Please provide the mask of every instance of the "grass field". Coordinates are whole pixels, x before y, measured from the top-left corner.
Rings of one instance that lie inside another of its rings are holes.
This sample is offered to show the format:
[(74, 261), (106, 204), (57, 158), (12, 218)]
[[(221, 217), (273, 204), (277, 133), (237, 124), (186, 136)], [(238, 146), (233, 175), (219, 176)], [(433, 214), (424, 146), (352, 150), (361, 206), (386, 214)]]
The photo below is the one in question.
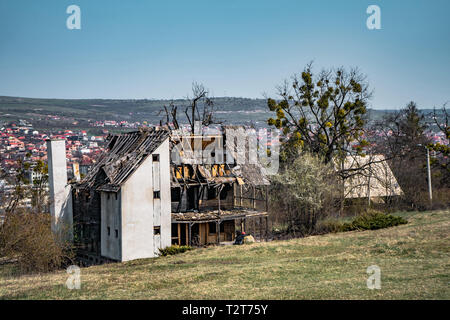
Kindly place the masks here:
[[(374, 231), (338, 233), (291, 240), (235, 246), (213, 247), (195, 250), (174, 256), (82, 268), (80, 290), (69, 290), (64, 286), (68, 276), (64, 271), (43, 275), (35, 275), (12, 278), (8, 273), (7, 265), (0, 268), (0, 298), (5, 299), (450, 299), (450, 211), (399, 213), (410, 221), (407, 225)], [(369, 290), (366, 285), (367, 275), (366, 268), (374, 264), (381, 268), (381, 290)]]

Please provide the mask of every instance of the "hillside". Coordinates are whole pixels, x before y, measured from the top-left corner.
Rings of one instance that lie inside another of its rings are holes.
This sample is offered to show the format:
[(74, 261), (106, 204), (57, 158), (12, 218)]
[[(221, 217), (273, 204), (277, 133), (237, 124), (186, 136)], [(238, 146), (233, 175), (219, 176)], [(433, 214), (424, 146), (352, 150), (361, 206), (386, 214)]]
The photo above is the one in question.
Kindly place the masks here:
[[(81, 269), (81, 290), (68, 290), (64, 285), (68, 276), (64, 271), (43, 275), (24, 276), (17, 278), (8, 277), (9, 265), (0, 266), (0, 298), (5, 299), (450, 299), (450, 252), (449, 248), (450, 226), (450, 210), (445, 211), (399, 213), (410, 221), (407, 225), (374, 231), (340, 233), (297, 239), (239, 246), (210, 247), (173, 256), (97, 266)], [(381, 268), (381, 290), (370, 290), (366, 288), (367, 267), (375, 264)]]
[[(96, 120), (125, 120), (133, 122), (138, 121), (147, 121), (156, 125), (163, 116), (160, 112), (165, 106), (169, 106), (171, 100), (151, 100), (147, 99), (133, 100), (97, 99), (38, 99), (0, 96), (0, 118), (6, 121), (10, 120), (25, 119), (35, 124), (37, 119), (46, 115), (53, 115), (75, 119), (79, 121)], [(226, 97), (218, 97), (213, 99), (215, 104), (216, 115), (219, 120), (229, 122), (264, 121), (267, 119), (267, 108), (265, 99), (257, 99)], [(184, 110), (188, 104), (187, 100), (178, 99), (173, 101), (178, 108), (179, 119), (183, 122), (185, 121)]]
[[(30, 121), (35, 128), (55, 127), (55, 124), (46, 120), (48, 115), (63, 117), (68, 119), (60, 119), (58, 122), (61, 127), (67, 128), (72, 127), (71, 123), (75, 120), (79, 122), (78, 127), (88, 127), (88, 120), (124, 120), (132, 122), (143, 121), (157, 125), (164, 115), (160, 113), (164, 106), (170, 104), (170, 100), (155, 100), (143, 99), (135, 100), (97, 99), (40, 99), (0, 96), (0, 127), (3, 122), (15, 121), (22, 119)], [(263, 127), (270, 116), (265, 99), (255, 99), (235, 97), (215, 97), (214, 101), (217, 119), (228, 124), (253, 124)], [(187, 100), (178, 99), (173, 101), (178, 108), (179, 121), (187, 122), (183, 112), (188, 104)], [(381, 110), (369, 109), (369, 119), (374, 120), (380, 119), (384, 115), (394, 110)], [(432, 110), (428, 109), (421, 109), (425, 115), (429, 115)], [(432, 122), (431, 118), (427, 117), (427, 122)]]

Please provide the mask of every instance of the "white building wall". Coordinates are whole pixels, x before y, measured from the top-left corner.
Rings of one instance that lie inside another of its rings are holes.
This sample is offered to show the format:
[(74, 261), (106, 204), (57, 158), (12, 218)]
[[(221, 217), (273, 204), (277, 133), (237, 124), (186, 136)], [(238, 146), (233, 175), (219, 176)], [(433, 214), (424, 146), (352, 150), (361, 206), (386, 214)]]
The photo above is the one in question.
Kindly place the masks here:
[(152, 175), (152, 159), (150, 155), (138, 168), (121, 187), (122, 199), (121, 229), (122, 243), (122, 257), (121, 261), (127, 261), (135, 259), (154, 257), (153, 230), (153, 198)]
[(67, 180), (67, 170), (65, 144), (65, 140), (47, 140), (47, 150), (48, 164), (49, 184), (50, 206), (50, 211), (52, 218), (52, 231), (56, 233), (62, 232), (69, 239), (73, 239), (73, 214), (71, 188)]
[(121, 192), (114, 193), (100, 192), (101, 202), (101, 256), (120, 261), (122, 259), (121, 244)]
[(161, 214), (160, 218), (161, 222), (161, 247), (163, 248), (167, 247), (171, 245), (171, 195), (170, 168), (170, 162), (169, 143), (169, 139), (168, 139), (156, 149), (154, 153), (156, 154), (160, 154), (160, 191), (161, 197), (160, 206)]
[[(158, 256), (159, 247), (171, 246), (171, 209), (170, 176), (169, 141), (167, 138), (152, 154), (160, 154), (159, 172), (159, 176), (156, 180), (159, 184), (159, 188), (153, 189), (153, 183), (154, 179), (153, 174), (154, 167), (151, 155), (147, 158), (123, 185), (121, 189), (121, 238), (122, 244), (121, 249), (122, 253), (121, 257), (121, 261), (127, 261), (131, 260)], [(153, 191), (160, 191), (160, 200), (155, 204), (153, 197)], [(154, 236), (154, 227), (160, 225), (160, 236)], [(159, 216), (155, 219), (155, 207), (160, 210)]]

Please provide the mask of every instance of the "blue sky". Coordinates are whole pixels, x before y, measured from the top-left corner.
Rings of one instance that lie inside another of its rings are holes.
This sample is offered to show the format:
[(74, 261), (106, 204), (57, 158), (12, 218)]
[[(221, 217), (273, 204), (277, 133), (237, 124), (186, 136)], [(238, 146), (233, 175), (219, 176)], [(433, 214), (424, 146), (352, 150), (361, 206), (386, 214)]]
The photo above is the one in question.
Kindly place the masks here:
[[(450, 0), (419, 1), (397, 0), (320, 0), (316, 1), (284, 0), (273, 1), (257, 0), (192, 0), (188, 1), (112, 0), (107, 1), (93, 0), (1, 0), (0, 5), (0, 95), (54, 98), (181, 98), (188, 94), (193, 81), (202, 82), (217, 96), (263, 97), (263, 92), (273, 96), (275, 86), (295, 72), (301, 71), (307, 62), (313, 60), (317, 72), (323, 67), (344, 66), (358, 66), (367, 76), (374, 93), (371, 106), (377, 108), (400, 108), (412, 99), (422, 107), (439, 106), (450, 99)], [(368, 30), (366, 26), (366, 7), (376, 3), (381, 9), (381, 30)], [(66, 7), (76, 3), (81, 9), (81, 30), (66, 29)]]

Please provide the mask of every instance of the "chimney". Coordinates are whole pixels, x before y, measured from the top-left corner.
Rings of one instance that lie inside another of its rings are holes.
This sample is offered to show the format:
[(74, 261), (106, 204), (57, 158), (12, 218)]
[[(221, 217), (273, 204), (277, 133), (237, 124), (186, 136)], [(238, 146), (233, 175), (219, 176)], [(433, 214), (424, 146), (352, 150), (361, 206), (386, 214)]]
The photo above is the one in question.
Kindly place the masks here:
[(50, 211), (52, 218), (52, 231), (64, 235), (64, 238), (71, 240), (73, 236), (73, 219), (72, 202), (71, 187), (68, 183), (67, 178), (67, 166), (66, 159), (65, 140), (47, 140), (47, 148), (50, 200)]
[(72, 165), (74, 177), (77, 182), (79, 182), (81, 178), (80, 176), (79, 163), (75, 162)]

